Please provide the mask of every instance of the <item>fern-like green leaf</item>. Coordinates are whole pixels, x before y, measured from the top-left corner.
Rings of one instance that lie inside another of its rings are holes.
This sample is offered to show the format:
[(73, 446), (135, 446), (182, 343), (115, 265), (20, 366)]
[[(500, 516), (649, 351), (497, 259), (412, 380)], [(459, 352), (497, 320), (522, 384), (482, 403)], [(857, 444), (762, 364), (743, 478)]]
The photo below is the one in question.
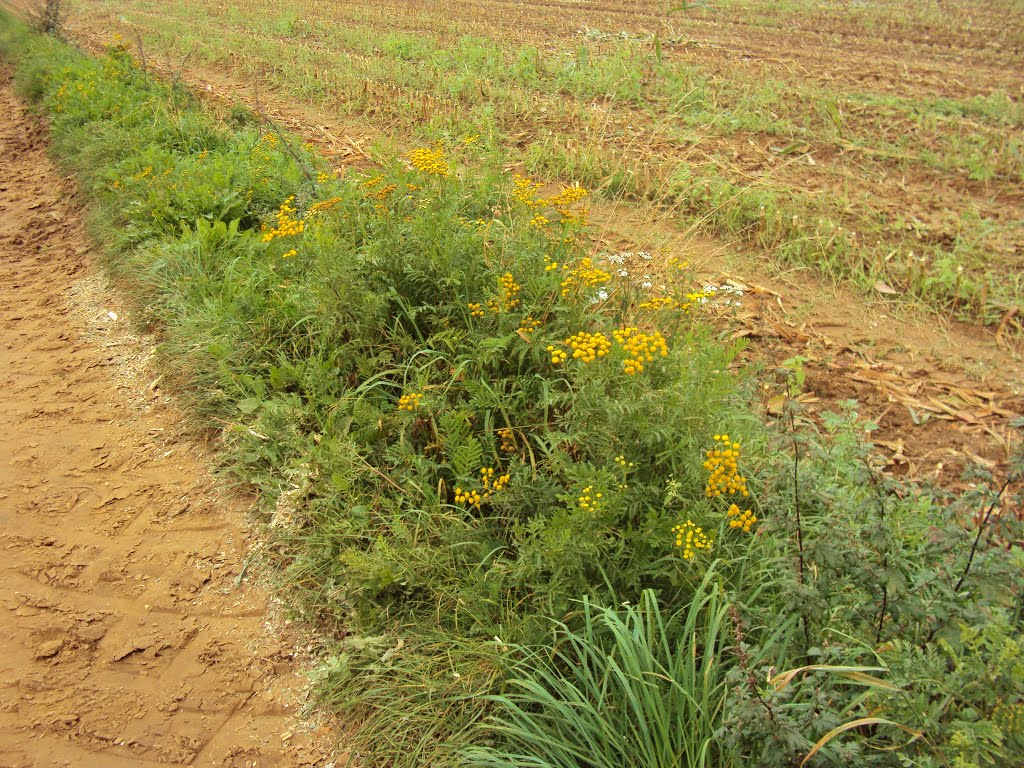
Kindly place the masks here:
[(475, 473), (479, 467), (483, 453), (483, 449), (479, 440), (474, 437), (469, 437), (449, 454), (455, 474), (461, 477), (467, 477)]

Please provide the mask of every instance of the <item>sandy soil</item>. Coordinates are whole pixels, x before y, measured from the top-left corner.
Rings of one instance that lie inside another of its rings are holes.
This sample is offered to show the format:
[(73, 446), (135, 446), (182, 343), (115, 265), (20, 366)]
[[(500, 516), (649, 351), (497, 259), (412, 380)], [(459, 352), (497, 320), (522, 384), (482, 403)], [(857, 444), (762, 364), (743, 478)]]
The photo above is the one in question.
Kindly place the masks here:
[(0, 766), (8, 768), (180, 766), (332, 766), (329, 731), (295, 719), (304, 696), (290, 641), (267, 631), (269, 595), (245, 576), (250, 543), (244, 523), (245, 502), (217, 492), (204, 449), (184, 438), (179, 415), (151, 381), (145, 340), (133, 337), (120, 309), (98, 280), (78, 214), (68, 202), (67, 186), (44, 154), (44, 134), (11, 95), (8, 76), (0, 75), (0, 521), (3, 533), (0, 582)]

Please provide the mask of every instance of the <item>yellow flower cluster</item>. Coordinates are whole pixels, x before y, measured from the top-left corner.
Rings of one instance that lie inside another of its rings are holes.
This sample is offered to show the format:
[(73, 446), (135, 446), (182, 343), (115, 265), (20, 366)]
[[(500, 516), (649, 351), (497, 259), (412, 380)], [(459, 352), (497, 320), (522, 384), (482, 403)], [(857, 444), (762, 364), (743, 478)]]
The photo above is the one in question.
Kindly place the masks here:
[(686, 294), (687, 303), (684, 308), (686, 308), (695, 303), (703, 303), (704, 300), (714, 297), (714, 292), (701, 290), (689, 293)]
[(564, 351), (554, 346), (548, 345), (545, 350), (551, 355), (551, 361), (553, 365), (558, 365), (566, 361), (567, 357), (567, 353)]
[(499, 447), (502, 452), (509, 453), (515, 452), (516, 448), (514, 433), (512, 429), (508, 428), (502, 428), (496, 431), (501, 442)]
[(738, 460), (740, 456), (740, 444), (730, 441), (729, 435), (714, 435), (714, 440), (719, 444), (718, 448), (706, 452), (707, 459), (702, 466), (710, 473), (705, 490), (707, 497), (719, 497), (725, 494), (734, 495), (738, 493), (745, 497), (749, 495), (744, 477), (738, 471)]
[(591, 258), (587, 257), (581, 260), (580, 265), (574, 269), (568, 271), (567, 277), (561, 284), (561, 295), (566, 298), (576, 287), (593, 287), (607, 283), (610, 279), (610, 274), (594, 266)]
[(529, 178), (517, 174), (513, 178), (513, 189), (512, 196), (516, 201), (529, 208), (536, 208), (545, 205), (546, 201), (542, 198), (536, 197), (541, 187), (540, 182), (534, 182)]
[(411, 412), (418, 408), (423, 395), (422, 393), (409, 393), (409, 394), (401, 396), (399, 400), (398, 410), (403, 410)]
[(668, 267), (682, 270), (689, 267), (689, 262), (683, 261), (676, 257), (670, 257), (667, 262)]
[(526, 333), (529, 333), (534, 331), (542, 325), (541, 321), (533, 318), (530, 314), (520, 321), (519, 331)]
[(303, 218), (308, 219), (319, 213), (326, 212), (334, 209), (342, 202), (342, 198), (337, 196), (314, 203), (310, 207)]
[(580, 201), (588, 195), (588, 191), (582, 187), (576, 186), (563, 188), (561, 192), (548, 200), (547, 202), (557, 208), (566, 208)]
[(629, 486), (625, 481), (629, 471), (636, 466), (634, 462), (626, 460), (625, 456), (621, 455), (614, 458), (615, 461), (621, 468), (623, 475), (622, 482), (618, 483), (618, 490), (626, 490)]
[(594, 492), (593, 486), (588, 486), (583, 488), (581, 494), (578, 498), (579, 508), (584, 511), (591, 512), (597, 512), (601, 503), (603, 496), (602, 492)]
[(623, 364), (623, 371), (631, 376), (642, 371), (644, 367), (643, 362), (653, 362), (655, 354), (666, 357), (668, 353), (667, 343), (659, 331), (655, 331), (651, 334), (642, 333), (637, 327), (625, 327), (613, 331), (613, 336), (631, 357), (626, 359)]
[(455, 489), (455, 503), (464, 504), (469, 507), (475, 507), (479, 509), (486, 496), (475, 490), (465, 490), (457, 486)]
[(256, 143), (251, 152), (252, 159), (265, 164), (271, 161), (280, 141), (275, 133), (267, 133)]
[(481, 505), (497, 493), (505, 489), (510, 479), (510, 475), (504, 474), (495, 477), (495, 468), (482, 468), (480, 471), (483, 490), (465, 490), (457, 486), (455, 490), (455, 502), (479, 509)]
[(738, 528), (743, 530), (744, 532), (749, 533), (753, 525), (757, 522), (758, 518), (749, 510), (741, 511), (736, 504), (732, 504), (727, 512), (727, 516), (730, 517), (729, 524), (730, 528)]
[(672, 527), (675, 534), (675, 546), (682, 549), (682, 557), (687, 560), (692, 559), (700, 550), (711, 551), (712, 541), (703, 530), (690, 520), (686, 520), (683, 524)]
[(325, 183), (331, 180), (332, 176), (331, 174), (323, 171), (319, 171), (317, 175), (317, 179), (318, 183)]
[(521, 292), (521, 286), (515, 282), (513, 275), (507, 271), (501, 278), (502, 300), (503, 304), (506, 309), (512, 309), (520, 304), (520, 300), (517, 295)]
[(262, 230), (265, 234), (261, 240), (265, 243), (270, 242), (276, 238), (300, 234), (304, 231), (305, 225), (303, 221), (295, 216), (296, 210), (292, 204), (295, 196), (289, 196), (281, 205), (275, 217), (277, 222), (276, 226), (268, 229), (264, 223)]
[[(625, 350), (629, 356), (623, 363), (623, 371), (631, 376), (644, 370), (644, 363), (653, 361), (656, 355), (666, 356), (668, 352), (666, 340), (659, 331), (647, 334), (634, 327), (626, 327), (613, 330), (613, 337)], [(572, 357), (585, 363), (590, 363), (609, 354), (613, 343), (602, 333), (580, 332), (564, 340), (564, 344), (572, 349)], [(567, 359), (568, 353), (557, 346), (547, 346), (547, 350), (551, 355), (552, 364), (558, 365)]]
[(586, 223), (589, 213), (585, 208), (574, 212), (571, 207), (587, 196), (588, 192), (580, 186), (564, 187), (562, 191), (550, 198), (539, 197), (541, 184), (521, 175), (514, 175), (512, 198), (528, 209), (533, 210), (534, 214), (530, 221), (530, 225), (537, 228), (542, 228), (551, 222), (541, 211), (549, 206), (554, 208), (564, 222), (575, 222)]
[(382, 201), (388, 197), (397, 187), (397, 184), (392, 183), (392, 184), (385, 185), (372, 192), (370, 196), (378, 201)]
[[(119, 61), (109, 58), (104, 59), (102, 64), (104, 76), (113, 79), (123, 79), (125, 75)], [(134, 65), (135, 62), (134, 57), (129, 57)]]
[[(562, 224), (577, 224), (581, 227), (586, 227), (589, 223), (589, 209), (585, 208), (581, 208), (575, 211), (568, 209), (558, 209)], [(573, 241), (571, 237), (567, 237), (562, 240), (567, 244)]]
[[(67, 104), (63, 103), (67, 95), (70, 86), (82, 96), (92, 97), (96, 90), (96, 80), (91, 80), (87, 82), (63, 83), (54, 96), (55, 101), (54, 110), (59, 113), (65, 110)], [(103, 65), (104, 74), (113, 79), (118, 79), (123, 76), (120, 68), (116, 62), (105, 61)], [(116, 104), (109, 108), (110, 112), (115, 113), (120, 111), (120, 106)], [(134, 59), (131, 60), (134, 65)]]
[(487, 299), (486, 305), (481, 303), (471, 302), (467, 304), (471, 317), (484, 317), (488, 311), (495, 314), (518, 307), (522, 303), (518, 296), (521, 291), (521, 287), (515, 280), (511, 273), (507, 272), (500, 279), (500, 300), (496, 298)]
[(296, 249), (292, 249), (282, 254), (281, 258), (285, 259), (293, 257), (297, 255), (298, 251)]
[(637, 306), (641, 309), (657, 310), (666, 309), (678, 309), (684, 311), (692, 311), (695, 305), (704, 303), (708, 299), (714, 296), (714, 292), (696, 291), (685, 295), (685, 301), (681, 301), (671, 297), (652, 297)]
[(494, 493), (501, 491), (506, 487), (510, 479), (510, 474), (504, 474), (500, 475), (495, 478), (495, 468), (483, 468), (481, 471), (481, 481), (485, 490)]
[(591, 334), (586, 332), (580, 332), (565, 340), (565, 344), (573, 350), (572, 357), (585, 363), (589, 363), (608, 354), (611, 349), (611, 341), (602, 333)]
[(639, 304), (639, 308), (652, 310), (671, 309), (677, 307), (678, 303), (673, 297), (653, 297), (648, 300)]
[(105, 44), (105, 47), (111, 50), (118, 51), (128, 51), (128, 43), (121, 34), (115, 33), (112, 37), (112, 42)]
[(433, 148), (418, 148), (411, 151), (406, 155), (413, 167), (426, 174), (446, 177), (450, 175), (450, 169), (444, 157), (443, 149), (438, 145)]
[(546, 201), (555, 208), (564, 223), (578, 223), (584, 227), (587, 223), (590, 213), (585, 207), (574, 211), (570, 208), (588, 195), (587, 189), (577, 186), (563, 188), (561, 192)]

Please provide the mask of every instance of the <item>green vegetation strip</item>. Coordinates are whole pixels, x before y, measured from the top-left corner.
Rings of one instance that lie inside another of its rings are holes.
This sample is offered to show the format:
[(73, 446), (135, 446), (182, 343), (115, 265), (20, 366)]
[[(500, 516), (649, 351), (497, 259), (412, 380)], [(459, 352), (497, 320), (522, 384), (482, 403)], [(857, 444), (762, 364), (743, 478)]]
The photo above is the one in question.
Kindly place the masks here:
[[(95, 60), (0, 16), (0, 52), (17, 62), (17, 88), (49, 118), (54, 155), (79, 178), (112, 270), (162, 342), (162, 362), (200, 424), (222, 433), (225, 469), (258, 490), (272, 558), (296, 614), (319, 625), (326, 643), (317, 683), (324, 701), (360, 725), (352, 745), (366, 766), (775, 766), (842, 761), (854, 766), (1020, 765), (1024, 749), (1024, 652), (1021, 586), (1020, 526), (1009, 514), (1022, 460), (998, 479), (976, 471), (972, 493), (953, 499), (938, 489), (899, 485), (876, 467), (853, 405), (815, 431), (791, 400), (780, 432), (764, 427), (750, 403), (750, 380), (729, 369), (735, 350), (702, 320), (702, 307), (716, 298), (695, 290), (684, 263), (650, 290), (621, 276), (623, 256), (590, 252), (578, 187), (541, 199), (538, 185), (489, 166), (472, 137), (415, 151), (374, 173), (335, 178), (303, 146), (239, 111), (225, 124), (199, 108), (189, 94), (150, 79), (119, 46)], [(793, 392), (803, 379), (798, 359), (784, 369)], [(981, 510), (981, 528), (959, 523)]]

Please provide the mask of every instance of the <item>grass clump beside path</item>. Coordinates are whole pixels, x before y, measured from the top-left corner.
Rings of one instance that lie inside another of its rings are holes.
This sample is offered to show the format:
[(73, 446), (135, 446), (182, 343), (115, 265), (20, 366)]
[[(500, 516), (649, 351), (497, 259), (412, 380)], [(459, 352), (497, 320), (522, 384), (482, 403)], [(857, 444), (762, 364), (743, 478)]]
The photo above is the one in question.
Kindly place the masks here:
[[(162, 362), (202, 423), (222, 433), (226, 469), (257, 489), (276, 567), (299, 615), (320, 624), (326, 643), (318, 684), (324, 700), (360, 724), (352, 745), (366, 765), (796, 766), (811, 752), (817, 764), (964, 766), (1019, 763), (1024, 751), (1021, 565), (1010, 478), (978, 476), (972, 493), (953, 500), (936, 489), (900, 486), (874, 464), (853, 404), (817, 434), (790, 402), (784, 431), (767, 430), (749, 404), (749, 380), (729, 367), (736, 349), (702, 319), (703, 296), (684, 263), (641, 283), (616, 254), (597, 253), (586, 236), (585, 191), (573, 186), (542, 199), (537, 184), (491, 167), (472, 136), (422, 148), (375, 171), (337, 178), (293, 139), (251, 121), (231, 129), (198, 108), (188, 94), (147, 78), (120, 45), (95, 60), (0, 17), (0, 51), (17, 60), (17, 85), (50, 119), (54, 151), (93, 201), (96, 230), (109, 243), (109, 265), (162, 339)], [(960, 524), (981, 509), (982, 527)]]

